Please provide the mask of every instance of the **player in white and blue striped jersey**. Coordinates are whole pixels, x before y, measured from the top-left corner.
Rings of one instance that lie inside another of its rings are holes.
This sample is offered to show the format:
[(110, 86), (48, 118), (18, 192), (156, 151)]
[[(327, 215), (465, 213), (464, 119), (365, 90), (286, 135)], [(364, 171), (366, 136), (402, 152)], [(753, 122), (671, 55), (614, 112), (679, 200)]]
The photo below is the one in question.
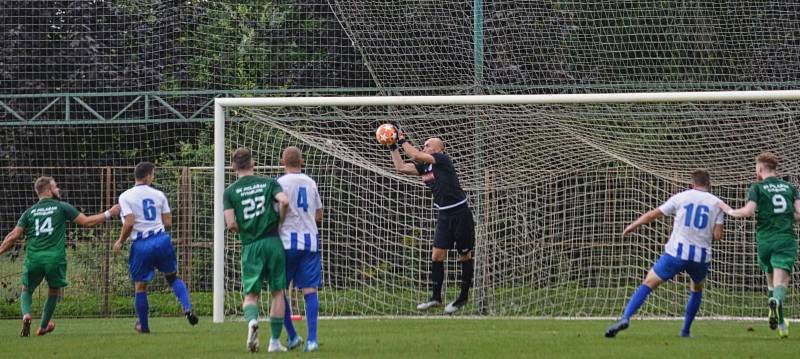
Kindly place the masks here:
[(129, 274), (134, 282), (135, 296), (135, 307), (138, 319), (134, 328), (140, 333), (150, 333), (148, 317), (149, 308), (147, 292), (147, 284), (153, 277), (156, 268), (162, 273), (179, 301), (190, 324), (195, 326), (198, 322), (198, 318), (194, 312), (186, 285), (177, 275), (177, 263), (175, 251), (168, 232), (172, 224), (172, 216), (168, 201), (164, 193), (150, 186), (155, 178), (155, 166), (149, 162), (141, 162), (134, 168), (135, 186), (119, 195), (119, 202), (123, 224), (119, 239), (114, 245), (115, 253), (119, 252), (124, 242), (130, 238), (132, 242), (129, 258)]
[(707, 275), (711, 256), (712, 241), (722, 239), (724, 214), (720, 206), (723, 202), (717, 197), (710, 193), (710, 177), (707, 171), (697, 170), (692, 173), (692, 189), (676, 194), (659, 207), (646, 213), (624, 229), (623, 236), (630, 234), (640, 226), (651, 222), (665, 215), (674, 215), (672, 234), (665, 247), (664, 253), (649, 271), (640, 287), (633, 293), (620, 319), (606, 330), (605, 337), (614, 338), (618, 332), (628, 328), (630, 319), (642, 305), (650, 293), (661, 284), (672, 279), (678, 273), (685, 272), (691, 277), (689, 299), (686, 306), (684, 323), (680, 336), (689, 337), (692, 323), (699, 309), (702, 298), (703, 282)]
[[(307, 325), (307, 339), (305, 351), (318, 351), (317, 336), (317, 324), (319, 305), (317, 290), (321, 284), (321, 267), (319, 234), (317, 224), (322, 219), (323, 207), (316, 182), (302, 171), (303, 160), (301, 151), (297, 147), (289, 146), (283, 152), (281, 162), (286, 172), (278, 180), (284, 193), (289, 197), (289, 210), (280, 228), (280, 236), (286, 251), (286, 266), (287, 284), (291, 282), (297, 288), (301, 288), (304, 295)], [(302, 339), (297, 333), (292, 323), (292, 314), (288, 296), (285, 304), (284, 323), (289, 337), (287, 348), (292, 349), (302, 344)]]

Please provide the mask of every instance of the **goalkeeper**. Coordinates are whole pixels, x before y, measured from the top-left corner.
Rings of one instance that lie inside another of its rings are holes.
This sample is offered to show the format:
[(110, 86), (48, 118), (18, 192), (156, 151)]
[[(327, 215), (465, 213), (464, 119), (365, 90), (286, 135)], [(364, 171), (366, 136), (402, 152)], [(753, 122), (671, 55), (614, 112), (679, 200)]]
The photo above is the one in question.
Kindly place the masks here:
[(609, 338), (615, 337), (618, 332), (628, 328), (630, 319), (642, 305), (653, 290), (679, 273), (684, 271), (691, 277), (689, 298), (685, 310), (685, 318), (681, 336), (690, 338), (690, 328), (701, 303), (704, 278), (707, 276), (711, 255), (712, 240), (722, 239), (724, 214), (721, 208), (722, 200), (710, 193), (710, 177), (707, 171), (697, 170), (692, 173), (692, 189), (684, 191), (673, 196), (660, 206), (646, 213), (624, 229), (623, 236), (627, 236), (640, 226), (651, 222), (666, 215), (674, 215), (673, 229), (663, 254), (647, 274), (643, 282), (630, 298), (620, 319), (606, 330), (605, 336)]
[[(435, 208), (438, 210), (437, 222), (434, 237), (430, 278), (433, 286), (432, 295), (429, 300), (416, 306), (419, 311), (442, 306), (442, 290), (444, 278), (444, 260), (449, 249), (457, 249), (462, 271), (460, 291), (459, 297), (445, 307), (445, 313), (452, 314), (468, 303), (468, 298), (474, 274), (474, 261), (473, 257), (475, 237), (473, 216), (466, 195), (462, 189), (451, 158), (446, 154), (443, 141), (437, 137), (426, 140), (422, 151), (418, 150), (405, 137), (405, 135), (396, 124), (398, 136), (397, 144), (390, 146), (391, 157), (396, 170), (407, 175), (419, 175), (428, 188), (432, 191)], [(415, 163), (406, 163), (400, 155), (400, 147), (404, 150), (406, 155), (412, 159)]]

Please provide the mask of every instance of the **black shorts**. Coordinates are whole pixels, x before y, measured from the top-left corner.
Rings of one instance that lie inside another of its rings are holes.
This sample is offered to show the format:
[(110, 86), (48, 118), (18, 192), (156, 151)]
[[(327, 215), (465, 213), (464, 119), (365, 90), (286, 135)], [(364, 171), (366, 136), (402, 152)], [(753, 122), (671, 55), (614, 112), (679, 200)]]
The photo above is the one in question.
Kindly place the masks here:
[(433, 247), (443, 249), (456, 249), (461, 256), (474, 250), (475, 238), (474, 222), (471, 210), (468, 205), (451, 210), (439, 211), (434, 237)]

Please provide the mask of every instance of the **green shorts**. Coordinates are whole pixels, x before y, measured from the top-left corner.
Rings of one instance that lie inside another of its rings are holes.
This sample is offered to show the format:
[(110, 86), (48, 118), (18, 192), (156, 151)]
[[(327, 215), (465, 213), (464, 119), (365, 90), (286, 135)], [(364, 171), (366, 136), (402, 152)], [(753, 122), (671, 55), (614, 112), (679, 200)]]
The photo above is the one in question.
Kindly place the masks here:
[(66, 260), (62, 262), (52, 263), (25, 263), (21, 279), (21, 283), (32, 292), (41, 282), (45, 278), (50, 288), (62, 288), (68, 286), (67, 277), (67, 265)]
[(757, 241), (758, 264), (765, 273), (772, 273), (774, 268), (779, 268), (791, 273), (794, 265), (797, 260), (797, 242), (794, 238), (784, 240), (765, 240)]
[(280, 238), (276, 237), (268, 237), (242, 246), (241, 262), (243, 290), (245, 294), (250, 293), (260, 294), (264, 279), (268, 282), (270, 292), (275, 292), (286, 289), (287, 285), (286, 279), (285, 258), (285, 252)]

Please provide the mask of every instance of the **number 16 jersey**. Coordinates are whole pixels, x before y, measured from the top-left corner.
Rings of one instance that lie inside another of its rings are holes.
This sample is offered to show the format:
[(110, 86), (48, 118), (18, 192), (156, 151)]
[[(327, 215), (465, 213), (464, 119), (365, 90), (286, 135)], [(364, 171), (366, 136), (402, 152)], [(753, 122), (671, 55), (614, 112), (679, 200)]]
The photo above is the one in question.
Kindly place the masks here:
[(669, 240), (665, 246), (665, 252), (677, 258), (700, 263), (708, 263), (711, 258), (711, 247), (713, 239), (713, 229), (716, 224), (723, 224), (724, 218), (724, 213), (719, 206), (721, 202), (719, 198), (708, 192), (691, 189), (674, 195), (659, 207), (662, 213), (675, 216), (672, 232)]
[(769, 177), (760, 182), (753, 184), (748, 191), (747, 200), (752, 201), (756, 203), (756, 217), (757, 221), (756, 236), (757, 242), (779, 240), (793, 241), (796, 239), (793, 227), (794, 220), (793, 216), (795, 211), (794, 202), (797, 197), (797, 190), (792, 184), (774, 177)]
[(280, 217), (273, 205), (274, 197), (283, 190), (276, 180), (251, 175), (241, 177), (225, 189), (223, 196), (223, 204), (225, 210), (233, 209), (239, 230), (239, 237), (243, 244), (248, 244), (269, 237), (278, 237), (278, 226)]

